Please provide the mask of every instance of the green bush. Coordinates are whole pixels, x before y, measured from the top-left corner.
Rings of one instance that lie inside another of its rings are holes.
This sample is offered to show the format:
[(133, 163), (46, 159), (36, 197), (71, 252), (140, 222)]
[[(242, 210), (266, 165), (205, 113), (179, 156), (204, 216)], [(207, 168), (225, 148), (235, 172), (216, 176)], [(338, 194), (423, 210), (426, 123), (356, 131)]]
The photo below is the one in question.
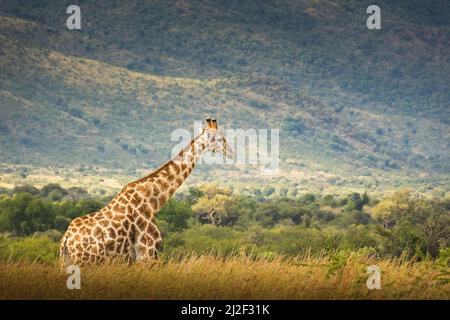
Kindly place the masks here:
[(22, 261), (52, 263), (57, 261), (59, 244), (51, 239), (47, 236), (41, 236), (18, 238), (10, 238), (3, 236), (0, 239), (0, 260), (5, 261)]

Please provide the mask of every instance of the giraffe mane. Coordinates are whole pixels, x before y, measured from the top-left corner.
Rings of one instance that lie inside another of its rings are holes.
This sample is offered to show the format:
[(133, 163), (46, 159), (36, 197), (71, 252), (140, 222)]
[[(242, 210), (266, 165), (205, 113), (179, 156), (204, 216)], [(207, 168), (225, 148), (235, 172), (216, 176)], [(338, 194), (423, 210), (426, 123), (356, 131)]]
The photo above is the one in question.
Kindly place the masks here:
[[(144, 181), (148, 179), (162, 171), (165, 167), (171, 163), (173, 163), (173, 159), (170, 159), (161, 165), (156, 169), (149, 174), (143, 177), (129, 183), (124, 189), (130, 184), (137, 183)], [(202, 132), (190, 141), (182, 150), (184, 152), (188, 151), (190, 147), (194, 144), (194, 141), (198, 139), (203, 133), (204, 132)]]

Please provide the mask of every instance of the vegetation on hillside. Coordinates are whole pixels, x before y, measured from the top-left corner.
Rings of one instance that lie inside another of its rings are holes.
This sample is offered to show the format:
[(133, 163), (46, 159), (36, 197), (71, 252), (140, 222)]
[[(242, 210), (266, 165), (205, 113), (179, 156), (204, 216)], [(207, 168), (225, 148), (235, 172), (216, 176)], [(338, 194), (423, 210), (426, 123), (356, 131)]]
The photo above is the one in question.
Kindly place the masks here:
[(0, 128), (1, 162), (26, 163), (39, 166), (58, 165), (72, 166), (85, 165), (132, 169), (155, 166), (168, 159), (172, 145), (170, 134), (174, 128), (191, 128), (193, 121), (212, 115), (220, 120), (220, 125), (237, 128), (281, 128), (281, 153), (283, 169), (331, 170), (335, 172), (381, 175), (392, 171), (433, 181), (436, 173), (448, 175), (449, 108), (449, 40), (448, 7), (444, 1), (421, 2), (417, 1), (400, 2), (382, 1), (383, 29), (373, 33), (365, 28), (367, 1), (282, 1), (269, 0), (256, 3), (252, 1), (207, 1), (190, 3), (175, 1), (128, 1), (99, 5), (91, 0), (81, 3), (83, 20), (82, 31), (70, 31), (65, 28), (66, 4), (52, 1), (28, 2), (4, 1), (0, 9)]

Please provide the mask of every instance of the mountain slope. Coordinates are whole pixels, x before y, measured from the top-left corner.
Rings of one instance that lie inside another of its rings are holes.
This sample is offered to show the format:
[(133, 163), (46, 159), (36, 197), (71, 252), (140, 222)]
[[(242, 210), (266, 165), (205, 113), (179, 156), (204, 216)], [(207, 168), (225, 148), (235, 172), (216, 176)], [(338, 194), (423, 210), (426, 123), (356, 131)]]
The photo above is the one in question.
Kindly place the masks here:
[(138, 168), (154, 166), (168, 158), (174, 142), (170, 141), (171, 132), (178, 127), (192, 130), (193, 122), (210, 115), (217, 117), (222, 125), (238, 128), (281, 128), (281, 152), (283, 169), (323, 169), (353, 173), (396, 171), (414, 175), (423, 171), (430, 175), (449, 173), (449, 141), (450, 25), (445, 16), (450, 10), (445, 1), (435, 1), (419, 6), (417, 0), (405, 5), (381, 1), (383, 30), (369, 32), (365, 27), (367, 3), (352, 1), (274, 1), (250, 1), (186, 1), (118, 2), (107, 5), (89, 1), (81, 1), (82, 31), (70, 31), (65, 28), (65, 6), (51, 1), (31, 2), (2, 1), (0, 12), (0, 132), (0, 162), (31, 163), (38, 166), (92, 164), (115, 168)]

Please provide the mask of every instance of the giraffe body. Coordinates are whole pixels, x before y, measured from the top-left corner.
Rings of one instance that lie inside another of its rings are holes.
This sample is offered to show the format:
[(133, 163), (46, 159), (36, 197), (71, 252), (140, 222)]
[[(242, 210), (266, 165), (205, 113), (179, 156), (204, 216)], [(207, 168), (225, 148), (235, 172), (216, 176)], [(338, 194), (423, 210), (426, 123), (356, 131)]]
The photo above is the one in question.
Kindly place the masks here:
[(229, 156), (232, 151), (227, 145), (226, 140), (217, 132), (217, 122), (207, 119), (208, 127), (174, 158), (144, 178), (130, 183), (123, 188), (121, 192), (114, 197), (108, 205), (96, 212), (74, 219), (70, 224), (61, 241), (60, 252), (61, 265), (92, 263), (99, 264), (112, 259), (119, 259), (128, 263), (153, 259), (157, 257), (158, 247), (162, 240), (161, 233), (158, 229), (155, 222), (155, 215), (165, 204), (190, 174), (199, 158), (204, 151), (220, 151)]

